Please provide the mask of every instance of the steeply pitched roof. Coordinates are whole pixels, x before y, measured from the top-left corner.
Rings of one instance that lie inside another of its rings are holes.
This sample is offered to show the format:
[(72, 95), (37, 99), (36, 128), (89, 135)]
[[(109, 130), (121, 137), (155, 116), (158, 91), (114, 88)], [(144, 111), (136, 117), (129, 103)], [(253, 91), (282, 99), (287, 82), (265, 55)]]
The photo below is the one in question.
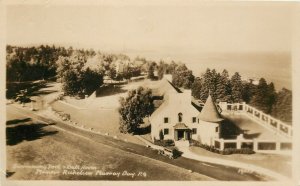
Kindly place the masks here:
[(152, 90), (152, 94), (155, 96), (163, 96), (168, 92), (179, 92), (178, 89), (177, 89), (173, 86), (171, 82), (170, 82), (166, 79), (162, 79), (157, 87), (153, 88)]
[(212, 99), (210, 95), (209, 95), (201, 112), (198, 117), (201, 120), (209, 122), (219, 122), (223, 120), (220, 114), (217, 109), (216, 105), (214, 104)]

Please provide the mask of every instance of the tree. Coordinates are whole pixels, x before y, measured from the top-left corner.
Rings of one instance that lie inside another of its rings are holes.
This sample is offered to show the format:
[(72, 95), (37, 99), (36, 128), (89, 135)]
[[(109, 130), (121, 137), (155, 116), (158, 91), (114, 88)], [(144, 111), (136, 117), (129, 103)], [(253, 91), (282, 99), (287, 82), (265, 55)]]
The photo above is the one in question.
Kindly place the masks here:
[(202, 86), (202, 81), (203, 81), (202, 79), (198, 77), (199, 78), (196, 78), (192, 85), (191, 92), (192, 90), (192, 96), (198, 99), (201, 99), (201, 92), (203, 87)]
[(115, 65), (110, 65), (109, 69), (107, 70), (107, 74), (111, 79), (115, 80), (117, 75), (117, 73)]
[(55, 62), (58, 60), (59, 56), (65, 56), (67, 55), (66, 51), (61, 48), (57, 48), (54, 46), (51, 47), (47, 45), (43, 45), (36, 47), (17, 47), (7, 46), (7, 53), (6, 57), (7, 61), (7, 81), (31, 81), (35, 80), (46, 79), (55, 77), (56, 73), (56, 67), (57, 67)]
[(103, 74), (102, 76), (101, 72), (97, 72), (89, 69), (90, 68), (87, 68), (82, 75), (81, 84), (82, 90), (81, 92), (86, 95), (90, 95), (92, 93), (97, 89), (103, 84)]
[(103, 82), (103, 77), (102, 70), (92, 70), (88, 67), (85, 66), (86, 60), (85, 54), (81, 52), (75, 51), (77, 52), (73, 52), (72, 56), (68, 57), (60, 57), (57, 62), (57, 74), (60, 79), (62, 83), (62, 89), (66, 95), (76, 96), (80, 96), (92, 93), (94, 91), (99, 87), (100, 87)]
[(268, 86), (268, 90), (266, 100), (267, 98), (267, 102), (268, 108), (267, 113), (271, 113), (272, 112), (272, 108), (275, 102), (275, 101), (277, 94), (275, 90), (274, 84), (272, 81)]
[(243, 101), (246, 101), (244, 102), (249, 103), (253, 96), (254, 96), (256, 88), (256, 86), (250, 82), (246, 82), (241, 86), (243, 86), (242, 91), (242, 97)]
[(174, 74), (176, 70), (176, 69), (178, 66), (178, 64), (173, 61), (171, 61), (171, 63), (167, 66), (166, 70), (166, 74)]
[(270, 89), (265, 79), (263, 78), (262, 77), (259, 81), (259, 84), (258, 84), (253, 96), (250, 102), (250, 106), (251, 105), (255, 107), (260, 110), (261, 110), (266, 113), (269, 114), (269, 113), (271, 109), (272, 105), (270, 105)]
[(272, 112), (271, 114), (275, 117), (281, 120), (290, 122), (291, 120), (292, 122), (292, 91), (289, 90), (285, 88), (284, 88), (280, 91), (279, 91), (276, 97), (275, 102), (272, 108)]
[(75, 95), (79, 95), (80, 91), (80, 85), (79, 78), (75, 71), (73, 69), (69, 69), (71, 70), (68, 70), (64, 73), (62, 83), (62, 89), (66, 95), (75, 96)]
[(164, 75), (166, 72), (166, 63), (165, 65), (164, 61), (161, 60), (159, 63), (158, 68), (157, 66), (158, 70), (158, 79), (162, 79)]
[(229, 102), (230, 100), (231, 89), (229, 79), (229, 75), (227, 70), (225, 68), (221, 74), (218, 73), (218, 77), (216, 79), (216, 102), (223, 101)]
[(148, 68), (148, 73), (147, 78), (153, 80), (155, 79), (154, 72), (154, 65), (155, 64), (151, 63)]
[(202, 79), (200, 95), (199, 94), (200, 101), (201, 99), (204, 103), (207, 98), (209, 93), (210, 88), (211, 90), (212, 78), (213, 80), (211, 70), (208, 68), (207, 68), (205, 73), (201, 75)]
[(120, 132), (125, 133), (137, 133), (140, 125), (143, 121), (143, 118), (149, 116), (153, 112), (154, 108), (154, 106), (152, 96), (152, 92), (150, 89), (146, 89), (142, 87), (140, 87), (135, 90), (132, 90), (128, 92), (128, 96), (125, 98), (121, 97), (120, 102), (119, 115), (120, 113), (120, 126), (119, 128)]
[(237, 103), (237, 102), (241, 102), (242, 100), (242, 82), (241, 77), (238, 72), (235, 72), (233, 76), (232, 75), (230, 83), (231, 85), (231, 98), (232, 102)]
[(186, 89), (190, 89), (192, 86), (193, 81), (194, 83), (194, 78), (195, 78), (193, 74), (192, 75), (192, 71), (187, 68), (184, 64), (182, 64), (177, 67), (175, 72), (173, 73), (172, 82), (175, 85), (173, 86), (182, 87)]

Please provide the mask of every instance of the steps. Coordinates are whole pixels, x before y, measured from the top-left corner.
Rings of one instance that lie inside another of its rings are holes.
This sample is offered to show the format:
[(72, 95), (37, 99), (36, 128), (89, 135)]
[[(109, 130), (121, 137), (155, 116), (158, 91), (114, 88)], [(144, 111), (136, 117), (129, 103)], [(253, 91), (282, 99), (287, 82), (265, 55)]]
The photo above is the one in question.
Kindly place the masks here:
[(175, 146), (180, 147), (189, 147), (190, 145), (189, 141), (187, 140), (182, 140), (178, 141), (175, 141)]

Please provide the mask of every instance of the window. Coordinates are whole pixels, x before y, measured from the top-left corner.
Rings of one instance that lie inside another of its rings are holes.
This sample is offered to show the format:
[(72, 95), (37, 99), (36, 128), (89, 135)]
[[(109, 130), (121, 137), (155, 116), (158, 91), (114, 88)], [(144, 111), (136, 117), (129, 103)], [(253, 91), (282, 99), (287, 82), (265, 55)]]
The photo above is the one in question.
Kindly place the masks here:
[(215, 132), (218, 132), (219, 131), (219, 127), (216, 127), (215, 130)]
[(164, 123), (168, 123), (169, 121), (168, 117), (165, 117), (164, 119)]
[(178, 122), (182, 122), (182, 117), (183, 117), (182, 113), (179, 113), (178, 116)]
[(164, 130), (164, 135), (168, 135), (169, 134), (169, 130), (170, 129), (166, 128)]
[(199, 120), (198, 118), (198, 122), (199, 124)]
[(197, 128), (192, 128), (192, 134), (197, 134)]
[(196, 123), (196, 117), (193, 117), (192, 120), (193, 123)]

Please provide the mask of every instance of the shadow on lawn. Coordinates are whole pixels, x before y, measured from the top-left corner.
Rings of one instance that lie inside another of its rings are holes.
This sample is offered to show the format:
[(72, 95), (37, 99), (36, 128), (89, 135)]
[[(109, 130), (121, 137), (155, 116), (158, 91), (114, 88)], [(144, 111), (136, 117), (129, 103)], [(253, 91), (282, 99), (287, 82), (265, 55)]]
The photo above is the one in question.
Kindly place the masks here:
[(244, 133), (244, 138), (246, 139), (250, 139), (257, 138), (262, 134), (260, 133), (251, 133), (253, 134)]
[(29, 94), (29, 96), (34, 96), (45, 95), (50, 94), (55, 92), (59, 92), (56, 90), (38, 90), (40, 91), (36, 91), (34, 92)]
[(6, 171), (6, 177), (8, 178), (14, 174), (15, 172)]
[(22, 119), (18, 119), (10, 120), (6, 122), (7, 125), (11, 125), (15, 124), (28, 122), (32, 120), (31, 118), (26, 118)]
[(151, 125), (147, 125), (149, 126), (138, 128), (138, 129), (136, 133), (137, 135), (141, 135), (150, 134), (151, 132)]
[(243, 133), (243, 130), (242, 130), (234, 124), (234, 122), (226, 118), (222, 121), (221, 127), (222, 125), (221, 130), (222, 138), (229, 139), (235, 139), (238, 135)]
[[(12, 146), (22, 142), (23, 141), (32, 141), (38, 139), (40, 139), (45, 136), (52, 135), (53, 135), (59, 132), (57, 131), (47, 131), (43, 129), (45, 127), (49, 125), (45, 124), (38, 123), (36, 124), (32, 123), (30, 124), (24, 124), (18, 125), (11, 127), (7, 127), (6, 130), (6, 139), (7, 145), (8, 145)], [(13, 120), (11, 120), (6, 123), (12, 123)]]
[(113, 85), (106, 85), (108, 86), (103, 86), (96, 90), (96, 97), (100, 97), (113, 95), (115, 94), (124, 93), (128, 91), (123, 89), (122, 88), (121, 86)]
[(250, 133), (250, 131), (248, 130), (244, 130), (237, 126), (235, 123), (242, 122), (244, 121), (242, 119), (238, 119), (233, 121), (227, 118), (224, 118), (226, 119), (222, 122), (221, 133), (223, 138), (226, 139), (235, 139), (239, 134), (243, 134), (244, 138), (247, 139), (253, 139), (258, 137), (262, 134), (260, 133)]

